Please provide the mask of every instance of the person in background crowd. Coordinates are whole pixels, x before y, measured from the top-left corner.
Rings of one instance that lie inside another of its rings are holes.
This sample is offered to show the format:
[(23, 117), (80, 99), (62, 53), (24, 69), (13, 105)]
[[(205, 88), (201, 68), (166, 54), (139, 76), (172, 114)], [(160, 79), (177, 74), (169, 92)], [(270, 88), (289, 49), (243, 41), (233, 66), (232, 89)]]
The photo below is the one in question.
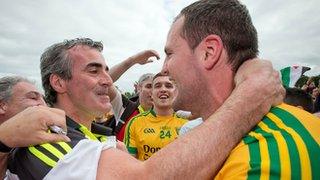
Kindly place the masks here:
[(313, 112), (313, 101), (311, 95), (300, 89), (296, 88), (286, 88), (286, 95), (284, 101), (286, 103), (290, 105), (298, 107), (307, 111), (311, 113)]
[(138, 92), (138, 102), (134, 102), (130, 100), (123, 95), (121, 95), (121, 101), (112, 101), (113, 109), (114, 113), (115, 111), (115, 116), (109, 121), (107, 121), (104, 125), (113, 129), (113, 133), (117, 136), (118, 141), (123, 141), (125, 130), (125, 128), (129, 121), (135, 116), (151, 109), (153, 104), (152, 103), (151, 95), (153, 74), (149, 73), (146, 74), (143, 74), (139, 79), (137, 88)]
[(187, 122), (187, 120), (179, 117), (176, 115), (172, 107), (173, 100), (175, 99), (177, 92), (174, 84), (171, 80), (169, 76), (159, 73), (153, 78), (152, 85), (152, 92), (153, 108), (149, 111), (138, 115), (133, 118), (128, 125), (126, 129), (125, 138), (125, 144), (130, 154), (140, 160), (146, 160), (159, 150), (175, 140), (178, 135), (181, 126)]
[(313, 108), (315, 115), (317, 115), (319, 118), (320, 108), (320, 96), (318, 96), (315, 101), (314, 104), (314, 110)]
[(311, 97), (312, 95), (312, 100), (315, 101), (319, 95), (319, 89), (318, 88), (314, 88), (312, 91)]
[(310, 77), (306, 83), (306, 84), (301, 87), (301, 89), (307, 92), (307, 93), (311, 94), (314, 88), (316, 87), (312, 77)]
[(42, 96), (32, 82), (25, 78), (23, 78), (19, 76), (8, 76), (0, 79), (1, 88), (0, 91), (0, 111), (0, 124), (1, 124), (8, 119), (12, 117), (19, 112), (20, 112), (28, 107), (33, 106), (40, 106), (40, 105), (44, 106), (46, 104), (45, 103)]
[[(5, 174), (8, 153), (12, 150), (12, 147), (16, 147), (27, 146), (31, 144), (36, 144), (44, 142), (67, 141), (71, 141), (67, 136), (50, 133), (48, 133), (49, 126), (53, 125), (57, 125), (62, 128), (66, 129), (64, 112), (60, 110), (46, 107), (45, 103), (42, 96), (32, 82), (25, 78), (18, 76), (8, 76), (0, 78), (0, 153), (0, 174), (3, 178)], [(29, 137), (26, 140), (25, 137)]]

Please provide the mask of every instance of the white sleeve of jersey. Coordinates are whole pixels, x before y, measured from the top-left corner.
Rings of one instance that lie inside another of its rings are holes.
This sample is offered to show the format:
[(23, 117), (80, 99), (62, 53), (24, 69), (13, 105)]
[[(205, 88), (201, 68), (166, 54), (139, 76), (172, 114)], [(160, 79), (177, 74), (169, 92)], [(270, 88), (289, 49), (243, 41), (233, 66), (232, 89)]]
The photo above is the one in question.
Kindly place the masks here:
[(186, 134), (187, 132), (203, 123), (203, 119), (202, 118), (198, 118), (194, 120), (191, 120), (187, 122), (181, 127), (179, 132), (179, 136)]
[(116, 148), (116, 142), (114, 137), (109, 139), (105, 142), (94, 141), (86, 139), (82, 140), (73, 148), (71, 152), (64, 156), (64, 158), (58, 161), (57, 165), (51, 169), (44, 179), (49, 180), (63, 179), (74, 180), (84, 179), (89, 180), (95, 180), (97, 171), (98, 164), (100, 157), (101, 151), (107, 149), (112, 148)]
[(189, 111), (179, 110), (177, 112), (176, 110), (176, 115), (179, 117), (187, 119), (193, 114)]

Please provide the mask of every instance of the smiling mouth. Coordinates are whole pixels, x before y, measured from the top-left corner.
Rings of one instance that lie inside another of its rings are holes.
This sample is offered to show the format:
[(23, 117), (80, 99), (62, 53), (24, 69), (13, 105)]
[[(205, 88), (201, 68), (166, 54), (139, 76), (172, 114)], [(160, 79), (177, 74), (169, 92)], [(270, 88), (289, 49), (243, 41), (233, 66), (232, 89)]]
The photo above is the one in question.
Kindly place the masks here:
[(108, 99), (110, 102), (110, 98), (107, 92), (105, 91), (99, 91), (101, 92), (97, 92), (96, 95), (99, 97)]
[(168, 99), (170, 97), (166, 94), (163, 94), (159, 96), (159, 99)]

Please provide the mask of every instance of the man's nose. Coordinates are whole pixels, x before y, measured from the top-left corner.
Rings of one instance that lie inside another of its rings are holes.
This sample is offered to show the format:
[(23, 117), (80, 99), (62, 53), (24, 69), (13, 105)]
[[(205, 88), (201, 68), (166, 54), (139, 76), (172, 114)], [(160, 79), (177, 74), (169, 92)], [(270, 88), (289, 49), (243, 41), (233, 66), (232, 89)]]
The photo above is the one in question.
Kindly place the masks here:
[(169, 61), (165, 60), (163, 66), (162, 67), (161, 74), (168, 75), (169, 75), (168, 66), (168, 62)]
[(42, 106), (47, 106), (45, 101), (42, 97), (40, 98), (39, 99), (37, 103), (37, 106), (41, 105)]
[(160, 92), (167, 92), (168, 88), (164, 85), (163, 84), (160, 88)]
[(101, 75), (100, 81), (101, 85), (107, 86), (111, 86), (113, 83), (113, 81), (111, 77), (107, 72), (103, 72), (102, 77)]

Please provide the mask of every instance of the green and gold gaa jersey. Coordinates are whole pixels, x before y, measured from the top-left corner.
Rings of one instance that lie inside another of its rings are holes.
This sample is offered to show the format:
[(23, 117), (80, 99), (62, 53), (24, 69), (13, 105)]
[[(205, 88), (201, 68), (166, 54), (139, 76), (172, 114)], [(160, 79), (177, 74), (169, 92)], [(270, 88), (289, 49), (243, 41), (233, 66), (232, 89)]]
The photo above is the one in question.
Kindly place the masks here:
[(174, 140), (178, 135), (178, 133), (182, 125), (188, 121), (184, 119), (179, 117), (174, 114), (170, 116), (157, 116), (153, 110), (151, 110), (144, 113), (138, 115), (132, 119), (129, 123), (126, 128), (125, 137), (124, 141), (128, 149), (131, 154), (136, 154), (139, 160), (145, 160), (149, 158), (153, 154)]
[(320, 119), (307, 112), (295, 107), (284, 104), (273, 108), (263, 119), (248, 135), (246, 135), (238, 146), (234, 148), (220, 171), (214, 179), (304, 179), (308, 180), (315, 179), (320, 179)]

